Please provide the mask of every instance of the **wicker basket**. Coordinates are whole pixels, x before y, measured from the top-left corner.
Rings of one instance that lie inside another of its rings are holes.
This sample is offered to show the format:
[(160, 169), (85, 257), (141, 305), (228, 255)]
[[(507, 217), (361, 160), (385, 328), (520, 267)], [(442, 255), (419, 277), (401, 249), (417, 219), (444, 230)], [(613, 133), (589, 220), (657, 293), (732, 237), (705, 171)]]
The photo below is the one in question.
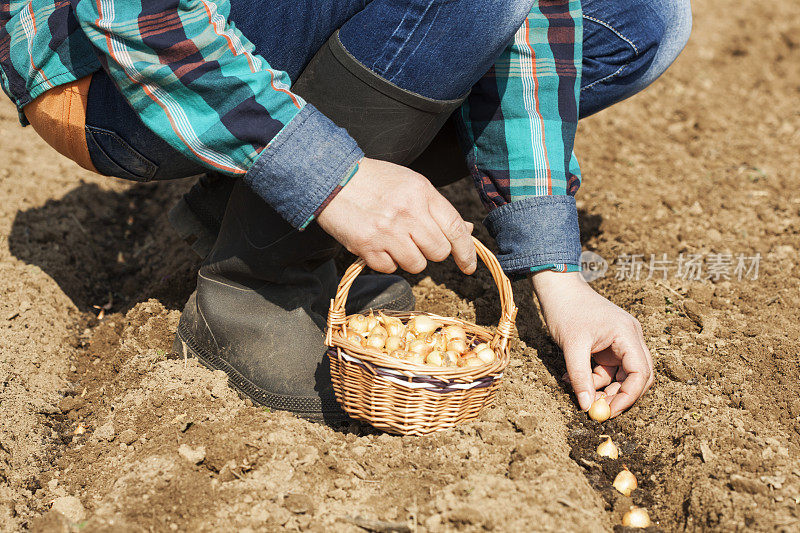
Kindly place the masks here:
[(459, 423), (476, 418), (483, 407), (491, 403), (509, 360), (508, 340), (512, 330), (516, 313), (510, 282), (503, 272), (496, 258), (483, 244), (473, 238), (479, 257), (488, 267), (499, 290), (501, 306), (501, 317), (495, 331), (455, 318), (443, 317), (429, 313), (384, 311), (386, 315), (398, 317), (405, 322), (414, 315), (426, 314), (445, 325), (459, 325), (482, 342), (488, 342), (498, 356), (492, 363), (476, 367), (434, 367), (416, 364), (391, 357), (376, 349), (362, 346), (347, 339), (344, 331), (347, 318), (344, 309), (349, 290), (354, 280), (364, 268), (365, 263), (361, 258), (348, 268), (341, 281), (329, 312), (326, 341), (333, 385), (337, 399), (344, 409), (351, 417), (368, 422), (375, 427), (391, 433), (407, 435), (422, 435), (450, 428)]

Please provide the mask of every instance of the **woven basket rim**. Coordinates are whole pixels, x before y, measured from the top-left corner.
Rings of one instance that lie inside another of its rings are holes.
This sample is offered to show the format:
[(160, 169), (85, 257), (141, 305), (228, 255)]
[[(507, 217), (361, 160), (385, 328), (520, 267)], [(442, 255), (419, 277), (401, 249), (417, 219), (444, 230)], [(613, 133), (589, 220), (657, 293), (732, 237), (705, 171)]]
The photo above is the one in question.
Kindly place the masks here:
[(376, 378), (391, 379), (396, 383), (405, 386), (412, 384), (432, 388), (447, 388), (451, 386), (456, 388), (481, 382), (488, 383), (502, 378), (505, 371), (493, 372), (483, 376), (464, 378), (449, 378), (442, 376), (433, 376), (427, 373), (427, 369), (433, 367), (427, 367), (425, 373), (413, 373), (385, 366), (373, 365), (366, 362), (342, 348), (338, 347), (329, 348), (328, 356), (340, 359), (352, 364), (356, 364), (362, 367)]

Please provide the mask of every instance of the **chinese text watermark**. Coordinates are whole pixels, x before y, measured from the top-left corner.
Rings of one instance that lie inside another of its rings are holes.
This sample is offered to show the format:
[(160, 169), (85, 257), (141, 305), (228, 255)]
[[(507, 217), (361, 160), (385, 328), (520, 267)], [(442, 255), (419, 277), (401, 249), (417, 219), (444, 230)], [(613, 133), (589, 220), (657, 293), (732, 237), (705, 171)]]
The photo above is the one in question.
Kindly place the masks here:
[(675, 256), (670, 256), (666, 253), (658, 254), (621, 254), (610, 263), (596, 252), (584, 251), (581, 255), (582, 274), (586, 281), (593, 281), (609, 274), (622, 281), (656, 279), (665, 280), (669, 278), (692, 281), (753, 280), (758, 279), (761, 254), (749, 255), (742, 253), (715, 253), (699, 254), (681, 253)]

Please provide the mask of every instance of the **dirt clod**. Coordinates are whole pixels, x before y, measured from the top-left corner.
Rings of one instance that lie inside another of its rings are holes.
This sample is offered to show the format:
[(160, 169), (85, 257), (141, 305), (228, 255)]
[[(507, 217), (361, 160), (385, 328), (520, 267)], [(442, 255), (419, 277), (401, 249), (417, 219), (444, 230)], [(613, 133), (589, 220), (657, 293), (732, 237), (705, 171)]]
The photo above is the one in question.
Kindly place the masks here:
[(109, 420), (99, 427), (93, 432), (92, 436), (95, 440), (102, 441), (113, 441), (115, 437), (115, 429), (113, 423), (113, 421)]
[(307, 494), (291, 493), (284, 496), (283, 503), (284, 507), (291, 512), (297, 514), (302, 514), (312, 512), (314, 507), (312, 499)]
[(80, 500), (74, 496), (63, 496), (55, 499), (51, 507), (55, 511), (59, 513), (72, 522), (75, 523), (82, 521), (86, 516), (86, 512)]
[(202, 463), (205, 459), (206, 455), (206, 450), (204, 446), (192, 447), (185, 444), (181, 444), (178, 449), (178, 453), (185, 459), (193, 464), (198, 464)]
[(752, 494), (765, 494), (769, 491), (766, 485), (758, 480), (747, 478), (738, 474), (733, 474), (730, 478), (730, 484), (731, 488), (737, 491)]
[(118, 436), (118, 440), (126, 445), (130, 445), (134, 443), (138, 438), (138, 436), (135, 430), (129, 428), (122, 431)]

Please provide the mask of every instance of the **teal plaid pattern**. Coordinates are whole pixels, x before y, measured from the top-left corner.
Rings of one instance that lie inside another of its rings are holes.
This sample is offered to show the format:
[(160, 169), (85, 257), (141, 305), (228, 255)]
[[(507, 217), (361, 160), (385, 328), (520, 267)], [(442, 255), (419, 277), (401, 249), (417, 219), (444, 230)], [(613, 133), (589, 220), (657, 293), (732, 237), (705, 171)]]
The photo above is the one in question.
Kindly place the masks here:
[[(461, 109), (459, 129), (470, 170), (483, 203), (490, 211), (512, 202), (532, 197), (568, 195), (574, 196), (580, 185), (580, 170), (573, 148), (577, 126), (582, 56), (582, 16), (580, 0), (542, 0), (534, 6), (512, 42), (485, 77), (480, 80)], [(528, 272), (549, 269), (563, 272), (581, 270), (578, 264), (547, 263), (530, 265)]]

